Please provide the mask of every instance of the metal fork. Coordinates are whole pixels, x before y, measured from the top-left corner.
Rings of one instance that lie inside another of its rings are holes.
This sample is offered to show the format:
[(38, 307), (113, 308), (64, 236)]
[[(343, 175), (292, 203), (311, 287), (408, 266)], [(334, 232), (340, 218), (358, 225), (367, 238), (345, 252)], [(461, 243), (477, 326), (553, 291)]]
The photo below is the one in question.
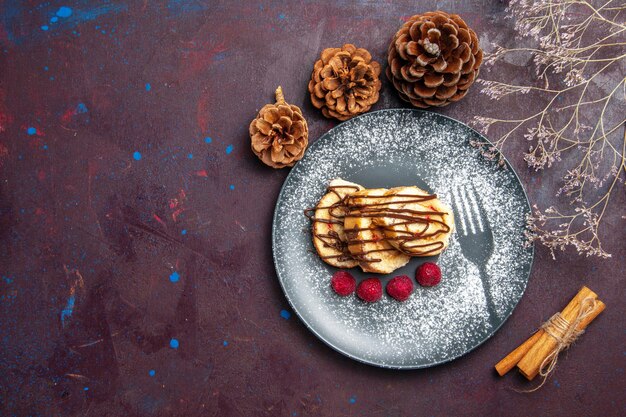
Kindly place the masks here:
[(486, 266), (493, 252), (493, 237), (492, 232), (487, 220), (484, 208), (472, 185), (469, 187), (460, 187), (453, 189), (452, 193), (453, 205), (457, 219), (457, 236), (462, 252), (466, 259), (478, 267), (486, 302), (490, 321), (493, 325), (498, 316), (497, 316), (490, 283), (487, 275)]

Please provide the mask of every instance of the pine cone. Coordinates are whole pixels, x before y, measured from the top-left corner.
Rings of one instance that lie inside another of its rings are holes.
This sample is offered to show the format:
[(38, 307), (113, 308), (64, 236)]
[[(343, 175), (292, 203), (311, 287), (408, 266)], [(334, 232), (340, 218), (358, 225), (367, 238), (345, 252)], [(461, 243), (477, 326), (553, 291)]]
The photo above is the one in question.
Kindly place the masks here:
[(346, 44), (341, 48), (328, 48), (322, 51), (320, 58), (314, 65), (313, 72), (308, 87), (311, 97), (312, 104), (317, 108), (322, 110), (323, 115), (328, 118), (334, 117), (342, 121), (346, 120), (358, 114), (368, 111), (374, 103), (378, 102), (381, 83), (379, 78), (380, 72), (380, 66), (376, 61), (372, 61), (372, 57), (368, 51), (350, 44)]
[(294, 165), (296, 161), (301, 159), (308, 145), (308, 128), (307, 123), (302, 114), (301, 109), (297, 106), (286, 103), (283, 94), (281, 86), (276, 89), (276, 104), (266, 104), (260, 111), (258, 115), (251, 123), (249, 129), (252, 150), (265, 164), (275, 168), (281, 168)]
[(420, 108), (432, 106), (444, 106), (463, 98), (478, 75), (483, 54), (474, 31), (469, 28), (460, 16), (439, 11), (412, 16), (399, 30), (388, 47), (388, 65), (386, 73), (403, 99)]

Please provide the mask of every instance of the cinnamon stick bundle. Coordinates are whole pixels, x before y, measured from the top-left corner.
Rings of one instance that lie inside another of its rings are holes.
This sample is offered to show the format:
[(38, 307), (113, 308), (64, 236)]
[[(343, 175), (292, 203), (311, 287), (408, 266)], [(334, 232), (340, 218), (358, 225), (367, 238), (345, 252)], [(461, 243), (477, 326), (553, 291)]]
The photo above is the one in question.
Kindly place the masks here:
[[(502, 376), (516, 366), (523, 375), (529, 380), (533, 380), (545, 364), (546, 358), (559, 353), (554, 351), (558, 348), (559, 341), (554, 336), (549, 334), (544, 329), (540, 329), (521, 345), (500, 361), (495, 367), (499, 375)], [(576, 326), (576, 331), (583, 331), (605, 308), (605, 304), (597, 298), (597, 294), (584, 285), (581, 289), (560, 314), (565, 323), (574, 323), (580, 318)], [(581, 310), (584, 302), (593, 301), (591, 310), (581, 316)]]

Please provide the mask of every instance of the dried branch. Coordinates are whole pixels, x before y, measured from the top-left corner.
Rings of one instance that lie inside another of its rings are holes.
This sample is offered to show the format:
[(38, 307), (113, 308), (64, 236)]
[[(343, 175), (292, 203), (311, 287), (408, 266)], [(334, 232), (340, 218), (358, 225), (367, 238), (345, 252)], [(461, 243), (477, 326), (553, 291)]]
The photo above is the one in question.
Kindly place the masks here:
[(523, 99), (540, 104), (527, 117), (508, 119), (480, 116), (475, 117), (474, 125), (485, 134), (493, 125), (504, 132), (495, 139), (493, 146), (486, 143), (474, 143), (488, 159), (503, 161), (501, 153), (509, 141), (523, 136), (531, 144), (523, 159), (536, 171), (559, 165), (567, 168), (556, 196), (565, 196), (571, 205), (560, 211), (554, 205), (542, 211), (535, 206), (532, 216), (528, 219), (529, 239), (547, 246), (554, 256), (554, 250), (572, 246), (581, 254), (610, 257), (601, 245), (600, 226), (613, 192), (623, 183), (626, 176), (625, 152), (626, 130), (626, 22), (626, 6), (614, 0), (609, 0), (599, 5), (583, 0), (512, 0), (507, 10), (514, 21), (514, 27), (519, 40), (532, 43), (535, 47), (511, 48), (495, 45), (493, 52), (486, 57), (485, 64), (489, 68), (512, 54), (525, 54), (531, 57), (539, 85), (519, 85), (492, 80), (478, 80), (483, 86), (482, 92), (494, 100)]

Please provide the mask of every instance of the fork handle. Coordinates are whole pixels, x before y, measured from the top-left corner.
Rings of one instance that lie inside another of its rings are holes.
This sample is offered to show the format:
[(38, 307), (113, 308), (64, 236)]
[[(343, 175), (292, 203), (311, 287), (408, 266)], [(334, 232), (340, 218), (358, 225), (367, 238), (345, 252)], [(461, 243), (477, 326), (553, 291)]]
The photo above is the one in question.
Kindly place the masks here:
[(491, 289), (491, 285), (488, 276), (486, 265), (480, 265), (479, 263), (478, 267), (480, 275), (480, 279), (482, 284), (483, 290), (485, 297), (487, 309), (489, 317), (489, 321), (493, 324), (497, 320), (498, 316), (496, 312), (495, 304), (493, 300), (493, 295)]

